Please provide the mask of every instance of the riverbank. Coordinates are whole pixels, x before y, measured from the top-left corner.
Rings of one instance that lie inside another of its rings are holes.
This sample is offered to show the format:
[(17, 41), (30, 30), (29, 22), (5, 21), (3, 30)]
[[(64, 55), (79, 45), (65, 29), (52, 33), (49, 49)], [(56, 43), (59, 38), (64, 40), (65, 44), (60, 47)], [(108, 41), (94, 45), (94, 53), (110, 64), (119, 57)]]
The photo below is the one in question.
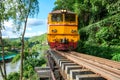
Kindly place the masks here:
[[(20, 68), (20, 59), (18, 62), (14, 63), (8, 62), (10, 63), (6, 63), (6, 67), (7, 75), (12, 72), (18, 72)], [(1, 74), (0, 75), (0, 80), (3, 80)]]

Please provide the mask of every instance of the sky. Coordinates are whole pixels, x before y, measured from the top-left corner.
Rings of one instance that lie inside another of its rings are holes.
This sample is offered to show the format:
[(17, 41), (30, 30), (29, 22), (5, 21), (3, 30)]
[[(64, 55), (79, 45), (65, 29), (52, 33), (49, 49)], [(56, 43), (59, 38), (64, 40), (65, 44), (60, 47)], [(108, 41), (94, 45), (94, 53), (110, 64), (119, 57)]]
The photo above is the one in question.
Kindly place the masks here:
[[(39, 0), (39, 11), (38, 16), (36, 16), (33, 18), (28, 18), (27, 29), (26, 30), (25, 37), (29, 37), (36, 36), (43, 34), (47, 32), (47, 21), (48, 13), (50, 13), (54, 7), (54, 4), (55, 0)], [(5, 26), (4, 24), (5, 28), (6, 29), (2, 31), (2, 37), (5, 38), (15, 38), (19, 37), (19, 33), (13, 33), (14, 29), (12, 20), (8, 20), (10, 21), (6, 21), (4, 22)]]

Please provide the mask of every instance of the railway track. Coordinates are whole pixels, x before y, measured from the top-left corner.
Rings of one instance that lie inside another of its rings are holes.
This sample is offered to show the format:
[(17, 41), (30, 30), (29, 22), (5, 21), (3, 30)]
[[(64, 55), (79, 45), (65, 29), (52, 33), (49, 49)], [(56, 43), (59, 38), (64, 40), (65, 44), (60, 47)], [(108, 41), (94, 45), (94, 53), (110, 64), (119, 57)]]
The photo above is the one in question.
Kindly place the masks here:
[[(48, 52), (50, 57), (49, 58), (50, 63), (50, 67), (53, 72), (53, 74), (57, 76), (54, 76), (54, 79), (55, 80), (55, 78), (57, 78), (56, 80), (120, 80), (120, 63), (118, 62), (113, 61), (101, 58), (88, 55), (86, 55), (84, 54), (71, 51), (72, 52), (64, 52), (53, 50), (49, 50)], [(58, 77), (61, 73), (62, 77), (63, 78), (59, 78)], [(55, 71), (54, 68), (56, 68), (57, 66), (57, 70)], [(52, 58), (52, 62), (50, 59), (50, 58)], [(58, 71), (57, 74), (56, 71), (57, 71)], [(60, 73), (59, 75), (58, 72)]]

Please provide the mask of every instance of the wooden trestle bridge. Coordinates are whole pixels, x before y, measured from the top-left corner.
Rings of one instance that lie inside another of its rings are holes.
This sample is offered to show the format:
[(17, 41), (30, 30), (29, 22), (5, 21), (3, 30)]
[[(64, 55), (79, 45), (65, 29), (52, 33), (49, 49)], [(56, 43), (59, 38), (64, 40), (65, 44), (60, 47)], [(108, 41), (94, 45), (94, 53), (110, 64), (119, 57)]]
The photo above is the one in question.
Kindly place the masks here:
[(44, 68), (38, 68), (36, 67), (35, 69), (37, 73), (40, 78), (40, 80), (120, 80), (120, 62), (117, 62), (106, 59), (101, 58), (97, 57), (84, 54), (71, 51), (67, 52), (63, 52), (54, 50), (48, 50), (47, 53), (48, 63), (48, 67)]

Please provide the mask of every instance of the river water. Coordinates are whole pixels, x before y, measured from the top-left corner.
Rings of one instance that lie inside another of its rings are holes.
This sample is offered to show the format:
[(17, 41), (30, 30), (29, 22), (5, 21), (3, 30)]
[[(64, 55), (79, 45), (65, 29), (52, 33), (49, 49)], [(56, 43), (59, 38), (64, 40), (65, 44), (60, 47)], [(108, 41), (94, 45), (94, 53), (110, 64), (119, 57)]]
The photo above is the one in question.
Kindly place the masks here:
[[(11, 63), (6, 63), (6, 71), (8, 75), (10, 72), (17, 72), (20, 68), (20, 61), (17, 61), (19, 62), (13, 63), (9, 62)], [(1, 76), (1, 73), (0, 76), (0, 80), (3, 80)]]

